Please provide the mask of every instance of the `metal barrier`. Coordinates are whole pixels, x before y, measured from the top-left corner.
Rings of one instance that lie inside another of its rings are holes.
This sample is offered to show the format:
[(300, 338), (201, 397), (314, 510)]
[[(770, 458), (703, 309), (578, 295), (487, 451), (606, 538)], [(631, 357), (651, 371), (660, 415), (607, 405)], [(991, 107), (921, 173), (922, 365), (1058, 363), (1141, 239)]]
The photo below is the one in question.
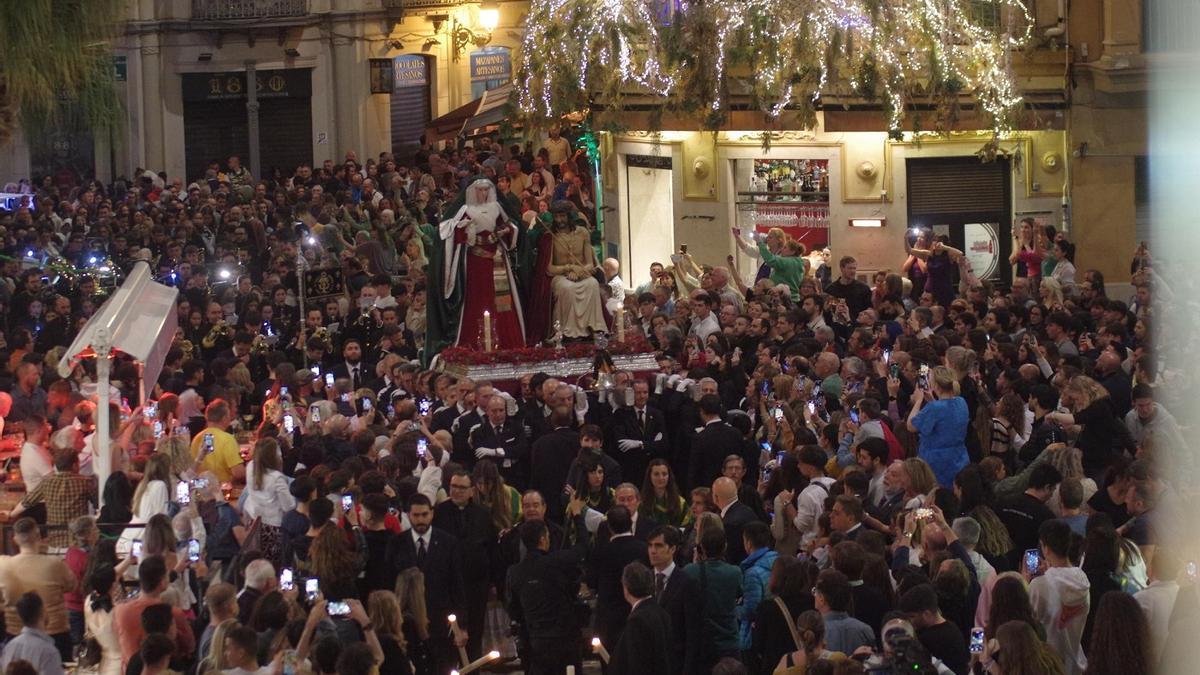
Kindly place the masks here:
[[(20, 551), (14, 539), (12, 531), (13, 525), (16, 521), (0, 523), (0, 555), (8, 556), (15, 555)], [(118, 537), (104, 534), (106, 528), (118, 529), (122, 530), (129, 527), (144, 527), (146, 523), (106, 523), (98, 522), (97, 526), (101, 531), (101, 538), (115, 539)], [(57, 525), (39, 524), (44, 538), (48, 538), (49, 532), (68, 531), (69, 525)], [(51, 547), (46, 552), (50, 554), (64, 555), (66, 549)]]

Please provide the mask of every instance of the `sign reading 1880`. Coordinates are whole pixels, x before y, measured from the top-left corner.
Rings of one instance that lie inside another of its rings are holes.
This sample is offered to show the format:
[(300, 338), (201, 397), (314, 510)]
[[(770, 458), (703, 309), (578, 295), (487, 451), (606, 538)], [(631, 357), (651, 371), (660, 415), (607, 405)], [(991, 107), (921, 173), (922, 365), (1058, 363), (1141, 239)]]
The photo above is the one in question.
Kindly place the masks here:
[[(186, 73), (182, 75), (182, 96), (185, 101), (210, 101), (243, 99), (247, 97), (247, 79), (245, 71), (202, 73)], [(311, 97), (311, 69), (297, 69), (267, 70), (256, 72), (256, 94), (258, 98)]]

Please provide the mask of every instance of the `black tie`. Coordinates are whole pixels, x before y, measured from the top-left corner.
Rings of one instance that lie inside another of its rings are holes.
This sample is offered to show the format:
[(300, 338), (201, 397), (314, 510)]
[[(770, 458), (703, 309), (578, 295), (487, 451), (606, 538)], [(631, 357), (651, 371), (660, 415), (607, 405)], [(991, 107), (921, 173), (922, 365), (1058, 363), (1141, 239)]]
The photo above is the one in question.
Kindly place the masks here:
[(359, 389), (361, 384), (360, 381), (359, 370), (359, 366), (354, 366), (352, 374), (352, 385), (355, 390)]
[(497, 438), (501, 435), (503, 426), (497, 426), (495, 427), (494, 428), (494, 433)]
[(423, 538), (418, 538), (418, 548), (416, 556), (417, 567), (423, 569), (427, 551), (425, 542)]
[(640, 430), (644, 433), (645, 429), (644, 410), (638, 410), (637, 413), (638, 422)]
[(665, 589), (666, 581), (666, 575), (661, 572), (655, 574), (655, 598), (659, 599)]

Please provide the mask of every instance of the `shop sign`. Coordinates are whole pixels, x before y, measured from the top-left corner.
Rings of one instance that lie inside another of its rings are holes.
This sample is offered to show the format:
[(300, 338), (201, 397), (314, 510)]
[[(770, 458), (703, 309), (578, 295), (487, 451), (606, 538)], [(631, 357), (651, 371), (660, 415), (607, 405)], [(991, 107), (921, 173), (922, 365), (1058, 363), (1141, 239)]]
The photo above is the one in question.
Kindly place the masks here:
[[(245, 99), (247, 95), (247, 78), (244, 70), (233, 72), (203, 73), (186, 73), (182, 75), (182, 97), (184, 101), (212, 101)], [(310, 97), (312, 92), (311, 68), (296, 69), (266, 70), (256, 72), (256, 95), (258, 99), (295, 97), (300, 98)]]
[(393, 80), (395, 89), (422, 86), (428, 86), (428, 71), (426, 59), (419, 55), (405, 55), (396, 57), (393, 61)]
[(491, 51), (475, 51), (470, 56), (470, 76), (472, 82), (496, 80), (511, 80), (512, 74), (511, 52), (507, 48)]
[(999, 272), (999, 248), (998, 225), (994, 223), (969, 223), (964, 225), (964, 254), (977, 278), (984, 280), (996, 278)]

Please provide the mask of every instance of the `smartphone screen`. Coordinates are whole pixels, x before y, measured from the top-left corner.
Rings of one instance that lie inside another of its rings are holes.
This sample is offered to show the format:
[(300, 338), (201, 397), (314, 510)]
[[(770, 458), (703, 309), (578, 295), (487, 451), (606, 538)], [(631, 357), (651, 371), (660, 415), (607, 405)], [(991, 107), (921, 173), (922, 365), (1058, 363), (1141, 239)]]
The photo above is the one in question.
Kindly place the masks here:
[(158, 413), (158, 405), (156, 401), (151, 401), (146, 404), (144, 411), (144, 417), (148, 418), (152, 418), (157, 417)]
[(372, 410), (372, 405), (370, 399), (366, 398), (363, 398), (362, 403), (362, 407), (364, 412), (368, 412)]
[(142, 556), (143, 546), (142, 540), (136, 538), (132, 543), (131, 550), (130, 552), (132, 557), (139, 560)]
[(776, 422), (781, 422), (783, 419), (783, 410), (779, 407), (775, 407), (773, 410), (773, 417)]
[(1039, 550), (1035, 549), (1028, 549), (1024, 555), (1024, 564), (1029, 573), (1036, 574), (1040, 566), (1041, 559)]
[(186, 505), (190, 503), (190, 491), (188, 483), (186, 481), (182, 481), (177, 484), (176, 489), (175, 501), (181, 505)]
[(970, 653), (977, 654), (983, 653), (984, 649), (984, 629), (980, 627), (974, 627), (971, 632), (971, 638), (969, 648)]
[(192, 484), (194, 488), (198, 490), (206, 489), (208, 486), (208, 478), (195, 478)]
[(327, 373), (324, 375), (326, 387), (334, 387), (334, 377), (333, 373)]
[(316, 601), (319, 594), (319, 580), (316, 578), (308, 578), (305, 583), (305, 590), (306, 598), (310, 603)]
[(347, 616), (350, 614), (350, 609), (348, 603), (341, 601), (330, 601), (326, 606), (327, 613), (330, 617)]
[(164, 433), (164, 429), (163, 424), (161, 420), (155, 420), (153, 427), (153, 431), (155, 439), (161, 439)]
[(201, 555), (200, 544), (197, 539), (191, 538), (188, 542), (188, 557), (191, 562), (199, 562)]
[(317, 423), (321, 421), (319, 408), (314, 407), (311, 411), (310, 418), (312, 422)]
[(214, 437), (212, 433), (205, 433), (203, 441), (204, 449), (205, 453), (213, 452), (214, 447)]
[(852, 409), (849, 413), (850, 418), (853, 423), (858, 424), (859, 422), (859, 414), (857, 410)]
[(289, 434), (294, 433), (294, 420), (292, 415), (288, 414), (283, 417), (284, 430)]
[(294, 572), (292, 568), (286, 567), (280, 572), (280, 588), (284, 591), (289, 591), (294, 589)]
[(420, 458), (424, 459), (427, 455), (427, 440), (423, 438), (417, 440), (417, 453)]
[(419, 411), (421, 415), (427, 415), (431, 408), (431, 402), (426, 399), (422, 399), (419, 404)]
[(346, 494), (342, 494), (342, 505), (343, 511), (348, 511), (352, 508), (353, 504), (353, 499), (352, 495)]

